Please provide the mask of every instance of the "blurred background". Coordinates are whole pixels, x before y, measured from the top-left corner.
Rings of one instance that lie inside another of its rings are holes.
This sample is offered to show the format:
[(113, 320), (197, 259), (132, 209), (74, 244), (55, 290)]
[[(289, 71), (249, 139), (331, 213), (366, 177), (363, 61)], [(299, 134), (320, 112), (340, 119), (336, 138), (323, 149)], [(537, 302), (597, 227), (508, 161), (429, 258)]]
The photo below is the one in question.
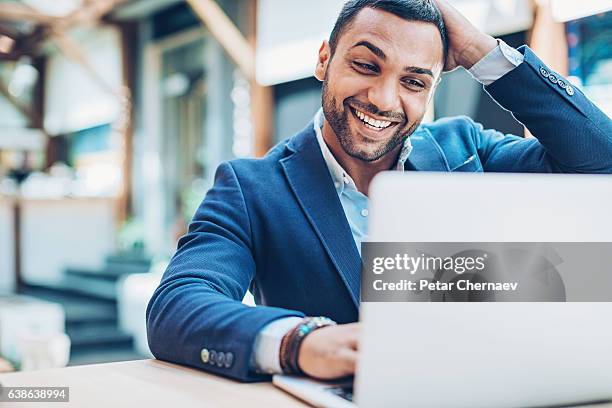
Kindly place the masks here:
[[(319, 45), (328, 36), (343, 0), (8, 0), (0, 1), (0, 370), (23, 370), (150, 357), (146, 341), (145, 307), (193, 213), (212, 184), (216, 166), (225, 159), (262, 156), (270, 147), (304, 127), (319, 107), (321, 84), (312, 77)], [(608, 115), (612, 115), (612, 0), (453, 0), (454, 4), (478, 27), (514, 46), (529, 44), (547, 64), (589, 95)], [(487, 127), (529, 137), (523, 126), (495, 104), (463, 69), (445, 75), (426, 120), (452, 115), (467, 114)]]

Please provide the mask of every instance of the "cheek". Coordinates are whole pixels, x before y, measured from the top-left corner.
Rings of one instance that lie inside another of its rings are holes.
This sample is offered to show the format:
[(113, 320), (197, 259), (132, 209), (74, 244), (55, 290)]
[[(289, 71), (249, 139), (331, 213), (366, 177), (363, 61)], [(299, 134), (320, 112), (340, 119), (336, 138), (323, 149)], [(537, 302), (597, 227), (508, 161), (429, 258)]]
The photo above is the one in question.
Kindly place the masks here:
[(404, 111), (408, 118), (408, 122), (411, 123), (415, 122), (416, 120), (420, 120), (425, 113), (427, 109), (428, 103), (428, 92), (422, 91), (424, 92), (415, 93), (408, 95), (402, 99), (402, 103)]
[(356, 74), (351, 69), (337, 69), (337, 68), (329, 72), (329, 77), (328, 88), (330, 92), (337, 100), (339, 104), (342, 104), (346, 98), (362, 95), (367, 95), (367, 90), (369, 86), (368, 79)]

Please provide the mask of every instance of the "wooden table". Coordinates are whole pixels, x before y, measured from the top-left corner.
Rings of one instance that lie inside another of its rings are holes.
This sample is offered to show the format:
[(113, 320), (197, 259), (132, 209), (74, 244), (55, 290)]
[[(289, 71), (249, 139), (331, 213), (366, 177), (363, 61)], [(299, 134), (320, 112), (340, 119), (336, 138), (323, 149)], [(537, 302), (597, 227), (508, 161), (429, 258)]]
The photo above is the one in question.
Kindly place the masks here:
[(70, 403), (23, 402), (15, 403), (0, 402), (0, 407), (26, 408), (27, 407), (40, 408), (44, 406), (59, 407), (64, 406), (94, 408), (99, 407), (112, 408), (127, 407), (150, 408), (154, 407), (177, 408), (195, 407), (199, 408), (218, 407), (238, 408), (245, 407), (262, 407), (303, 408), (308, 406), (269, 383), (256, 383), (244, 384), (197, 370), (156, 360), (140, 360), (134, 361), (80, 366), (57, 369), (5, 374), (0, 374), (0, 382), (5, 387), (28, 386), (69, 387)]
[[(0, 407), (13, 408), (72, 407), (98, 408), (96, 407), (113, 408), (131, 407), (138, 408), (196, 408), (256, 408), (260, 407), (303, 408), (310, 406), (275, 387), (270, 383), (241, 383), (193, 369), (156, 360), (139, 360), (123, 362), (78, 366), (59, 369), (0, 374), (0, 382), (4, 387), (44, 386), (70, 387), (70, 403), (23, 402), (15, 403), (0, 402)], [(579, 408), (612, 408), (612, 404), (581, 406)]]

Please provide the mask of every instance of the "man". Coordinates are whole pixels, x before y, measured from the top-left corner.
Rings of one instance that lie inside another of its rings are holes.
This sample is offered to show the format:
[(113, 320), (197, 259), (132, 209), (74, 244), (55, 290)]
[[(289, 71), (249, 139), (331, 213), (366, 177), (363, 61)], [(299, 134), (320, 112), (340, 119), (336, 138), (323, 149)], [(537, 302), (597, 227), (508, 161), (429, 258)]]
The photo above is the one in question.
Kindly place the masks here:
[[(214, 184), (196, 213), (147, 309), (149, 346), (156, 357), (245, 381), (267, 378), (265, 374), (283, 371), (302, 373), (316, 378), (329, 379), (354, 374), (357, 357), (360, 266), (359, 248), (367, 233), (367, 190), (372, 179), (379, 171), (467, 171), (612, 173), (612, 123), (578, 89), (544, 65), (527, 46), (516, 50), (479, 31), (445, 1), (417, 0), (350, 0), (342, 10), (330, 38), (320, 48), (315, 74), (323, 83), (322, 109), (302, 132), (275, 147), (263, 160), (239, 159), (219, 166)], [(526, 139), (486, 130), (466, 117), (445, 119), (426, 125), (419, 125), (443, 72), (460, 66), (468, 69), (494, 99), (528, 127), (536, 138)], [(240, 302), (249, 287), (260, 307), (248, 307)], [(303, 318), (322, 315), (332, 320)]]

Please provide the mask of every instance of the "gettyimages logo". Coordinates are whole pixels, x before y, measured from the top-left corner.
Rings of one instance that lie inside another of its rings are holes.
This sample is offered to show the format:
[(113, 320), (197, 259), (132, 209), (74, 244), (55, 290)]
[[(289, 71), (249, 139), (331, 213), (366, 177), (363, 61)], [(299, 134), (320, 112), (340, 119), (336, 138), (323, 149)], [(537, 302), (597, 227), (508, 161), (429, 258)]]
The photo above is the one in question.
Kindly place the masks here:
[(487, 254), (480, 256), (449, 256), (445, 257), (428, 255), (422, 254), (418, 257), (413, 257), (405, 253), (402, 255), (398, 254), (394, 257), (377, 257), (373, 259), (373, 273), (377, 274), (381, 274), (387, 270), (403, 270), (408, 272), (413, 275), (422, 270), (432, 271), (445, 270), (451, 270), (458, 274), (462, 274), (466, 272), (481, 271), (485, 268), (485, 261)]

